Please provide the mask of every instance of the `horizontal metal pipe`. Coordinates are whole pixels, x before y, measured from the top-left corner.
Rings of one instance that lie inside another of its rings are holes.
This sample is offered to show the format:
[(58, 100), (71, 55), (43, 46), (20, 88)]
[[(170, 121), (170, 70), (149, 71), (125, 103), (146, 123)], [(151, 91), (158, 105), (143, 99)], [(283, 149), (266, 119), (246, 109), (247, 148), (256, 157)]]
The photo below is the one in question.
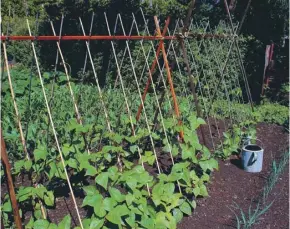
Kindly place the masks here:
[(71, 40), (143, 40), (141, 39), (148, 40), (163, 40), (161, 39), (169, 40), (176, 39), (176, 37), (174, 36), (163, 36), (165, 37), (159, 36), (116, 36), (101, 35), (97, 36), (60, 36), (62, 37), (56, 36), (1, 36), (1, 40), (7, 40), (22, 41), (29, 40), (46, 41)]
[[(173, 40), (178, 39), (181, 37), (178, 33), (176, 36), (127, 36), (119, 35), (113, 36), (105, 35), (83, 36), (76, 35), (68, 36), (70, 35), (58, 37), (60, 36), (6, 36), (1, 36), (2, 41), (6, 40), (21, 41), (29, 41), (33, 40), (40, 41), (48, 41), (69, 40)], [(223, 34), (219, 35), (206, 34), (190, 33), (184, 38), (232, 38), (232, 36)]]

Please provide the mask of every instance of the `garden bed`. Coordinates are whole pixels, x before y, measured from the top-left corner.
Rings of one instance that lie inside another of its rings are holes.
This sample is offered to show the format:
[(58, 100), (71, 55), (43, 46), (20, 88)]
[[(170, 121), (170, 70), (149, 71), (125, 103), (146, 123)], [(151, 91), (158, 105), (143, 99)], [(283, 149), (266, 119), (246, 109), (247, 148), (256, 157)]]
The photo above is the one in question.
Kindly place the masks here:
[[(208, 190), (210, 197), (198, 199), (197, 203), (198, 205), (196, 210), (192, 216), (186, 217), (179, 223), (178, 228), (183, 229), (189, 229), (198, 226), (198, 228), (236, 228), (235, 217), (228, 207), (233, 204), (233, 200), (243, 208), (247, 208), (251, 202), (251, 198), (255, 199), (261, 191), (269, 173), (272, 161), (279, 158), (281, 154), (285, 151), (288, 145), (288, 134), (278, 125), (260, 123), (257, 129), (257, 137), (263, 141), (265, 147), (263, 171), (261, 173), (253, 174), (244, 172), (241, 168), (237, 157), (231, 157), (231, 160), (221, 161), (219, 171), (213, 173), (212, 178), (208, 186)], [(278, 183), (273, 195), (269, 195), (272, 199), (276, 198), (272, 207), (265, 216), (268, 220), (262, 220), (259, 225), (259, 228), (266, 228), (269, 224), (271, 229), (275, 224), (275, 228), (287, 228), (288, 222), (287, 210), (288, 191), (287, 193), (288, 181), (288, 171), (285, 171), (282, 182)], [(72, 226), (78, 225), (76, 212), (71, 198), (67, 194), (70, 190), (65, 186), (54, 190), (55, 196), (55, 208), (48, 209), (48, 217), (52, 222), (59, 223), (69, 213), (72, 218)], [(18, 177), (15, 183), (15, 187), (22, 186), (30, 186), (30, 181), (27, 176), (23, 178)], [(81, 218), (85, 218), (87, 213), (85, 209), (81, 208), (83, 196), (76, 194), (77, 202), (79, 207)], [(26, 208), (25, 219), (25, 223), (28, 223), (32, 213)], [(2, 197), (6, 192), (6, 185), (2, 184)], [(166, 161), (170, 158), (163, 158)], [(278, 193), (286, 190), (281, 194)], [(210, 133), (206, 133), (206, 137)], [(279, 220), (279, 226), (277, 223)]]
[[(257, 174), (244, 172), (241, 168), (238, 158), (234, 157), (229, 160), (220, 163), (219, 171), (213, 173), (212, 179), (208, 187), (209, 197), (200, 199), (196, 210), (191, 217), (185, 217), (177, 227), (181, 229), (188, 229), (196, 227), (200, 229), (207, 228), (236, 228), (236, 223), (234, 213), (228, 208), (235, 202), (246, 211), (249, 207), (252, 199), (255, 200), (261, 192), (270, 172), (271, 164), (274, 159), (279, 160), (282, 154), (286, 152), (288, 145), (288, 140), (289, 136), (284, 130), (284, 128), (273, 124), (268, 124), (260, 123), (257, 128), (257, 137), (263, 141), (264, 145), (264, 155), (263, 168), (262, 172)], [(269, 201), (275, 200), (269, 211), (261, 217), (261, 221), (254, 226), (254, 228), (289, 228), (288, 213), (288, 200), (289, 194), (288, 190), (289, 182), (289, 174), (287, 168), (269, 197)]]

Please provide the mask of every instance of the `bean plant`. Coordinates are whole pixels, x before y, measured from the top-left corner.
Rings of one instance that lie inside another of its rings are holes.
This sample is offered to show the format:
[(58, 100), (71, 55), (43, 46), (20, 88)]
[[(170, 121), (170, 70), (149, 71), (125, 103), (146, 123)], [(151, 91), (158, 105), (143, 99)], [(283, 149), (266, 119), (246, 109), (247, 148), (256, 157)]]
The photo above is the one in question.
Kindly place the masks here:
[[(243, 136), (248, 135), (255, 122), (246, 121), (233, 125), (231, 129), (224, 134), (223, 151), (220, 146), (215, 153), (200, 142), (197, 129), (206, 123), (203, 118), (197, 116), (191, 95), (177, 94), (182, 117), (177, 118), (167, 102), (161, 108), (163, 116), (158, 115), (156, 126), (154, 118), (157, 108), (153, 92), (149, 93), (145, 101), (145, 105), (148, 121), (143, 114), (137, 123), (135, 116), (141, 101), (136, 91), (125, 90), (131, 114), (130, 118), (124, 100), (124, 93), (119, 86), (115, 88), (103, 87), (101, 97), (95, 86), (72, 80), (71, 85), (81, 117), (82, 123), (77, 122), (65, 75), (61, 72), (52, 73), (48, 72), (43, 73), (45, 88), (48, 97), (57, 136), (61, 146), (65, 167), (63, 167), (41, 90), (39, 79), (26, 68), (13, 68), (11, 72), (16, 99), (30, 161), (26, 157), (21, 143), (12, 101), (6, 75), (4, 73), (2, 91), (3, 123), (2, 127), (9, 157), (12, 164), (13, 177), (28, 176), (32, 186), (22, 185), (16, 187), (16, 194), (22, 217), (29, 211), (33, 213), (25, 228), (71, 228), (72, 222), (70, 215), (65, 216), (60, 223), (56, 224), (49, 219), (44, 219), (43, 215), (56, 206), (56, 189), (68, 189), (65, 172), (68, 172), (73, 191), (82, 198), (82, 207), (86, 212), (86, 217), (82, 219), (83, 228), (175, 228), (185, 215), (190, 215), (197, 206), (197, 198), (208, 196), (207, 185), (210, 181), (211, 172), (218, 169), (217, 156), (226, 159), (237, 150)], [(9, 196), (4, 194), (1, 209), (5, 227), (13, 227), (13, 215)], [(227, 117), (226, 108), (217, 113), (216, 102), (210, 115), (217, 118)], [(104, 103), (108, 112), (110, 128), (104, 114)], [(164, 164), (160, 158), (164, 158), (171, 163)], [(178, 136), (183, 133), (183, 140)], [(74, 229), (80, 229), (79, 224)]]

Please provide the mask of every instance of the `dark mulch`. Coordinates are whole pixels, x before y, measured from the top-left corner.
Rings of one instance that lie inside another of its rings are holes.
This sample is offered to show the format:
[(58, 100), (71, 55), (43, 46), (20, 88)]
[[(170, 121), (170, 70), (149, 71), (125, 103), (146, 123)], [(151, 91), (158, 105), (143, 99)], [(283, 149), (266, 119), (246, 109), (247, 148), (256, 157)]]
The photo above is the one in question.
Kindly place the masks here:
[(269, 210), (262, 216), (260, 221), (255, 227), (255, 229), (264, 229), (281, 228), (285, 228), (283, 229), (289, 228), (289, 210), (288, 212), (289, 204), (289, 170), (288, 165), (287, 167), (269, 196), (270, 202), (274, 200), (274, 202)]
[[(236, 228), (235, 216), (228, 207), (235, 202), (240, 205), (243, 209), (248, 209), (252, 201), (257, 200), (270, 173), (271, 164), (274, 159), (279, 160), (279, 157), (287, 150), (289, 137), (282, 127), (262, 123), (257, 126), (257, 137), (263, 141), (264, 145), (264, 154), (263, 169), (261, 173), (248, 173), (242, 170), (238, 159), (233, 157), (232, 159), (224, 162), (220, 162), (220, 166), (219, 171), (215, 172), (212, 177), (211, 182), (208, 186), (209, 196), (211, 197), (200, 199), (196, 210), (192, 215), (183, 219), (178, 226), (179, 229), (186, 229), (197, 228), (201, 229), (210, 228), (216, 229), (221, 228), (229, 229)], [(252, 228), (264, 229), (281, 228), (285, 229), (289, 227), (288, 218), (289, 220), (288, 209), (288, 186), (289, 174), (286, 170), (268, 198), (270, 202), (274, 199), (276, 199), (270, 210), (266, 214), (262, 216), (261, 221)]]

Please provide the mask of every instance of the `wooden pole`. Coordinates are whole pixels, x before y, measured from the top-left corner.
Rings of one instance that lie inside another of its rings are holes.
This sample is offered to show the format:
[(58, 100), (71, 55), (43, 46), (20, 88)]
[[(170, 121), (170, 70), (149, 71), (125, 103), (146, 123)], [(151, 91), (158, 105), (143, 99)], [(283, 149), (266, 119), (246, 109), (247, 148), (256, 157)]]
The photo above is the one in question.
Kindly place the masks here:
[(18, 204), (17, 203), (16, 196), (14, 188), (13, 181), (11, 173), (11, 167), (9, 163), (8, 157), (4, 140), (2, 132), (2, 128), (1, 130), (1, 158), (4, 168), (5, 173), (7, 177), (7, 182), (9, 193), (10, 198), (13, 210), (13, 214), (15, 223), (17, 228), (20, 229), (24, 228), (22, 226), (21, 218), (19, 212)]
[[(167, 54), (165, 49), (164, 42), (165, 41), (161, 40), (161, 48), (165, 65), (169, 84), (171, 93), (173, 98), (174, 106), (175, 113), (178, 119), (180, 118), (180, 113), (178, 104), (177, 100), (173, 83), (171, 75), (171, 71), (169, 65), (167, 57)], [(154, 19), (157, 32), (158, 35), (161, 35), (161, 31), (159, 26), (157, 16), (154, 16)], [(184, 136), (183, 131), (180, 131), (180, 135), (181, 139), (184, 139)], [(181, 120), (178, 120), (178, 124), (180, 125), (182, 124)]]

